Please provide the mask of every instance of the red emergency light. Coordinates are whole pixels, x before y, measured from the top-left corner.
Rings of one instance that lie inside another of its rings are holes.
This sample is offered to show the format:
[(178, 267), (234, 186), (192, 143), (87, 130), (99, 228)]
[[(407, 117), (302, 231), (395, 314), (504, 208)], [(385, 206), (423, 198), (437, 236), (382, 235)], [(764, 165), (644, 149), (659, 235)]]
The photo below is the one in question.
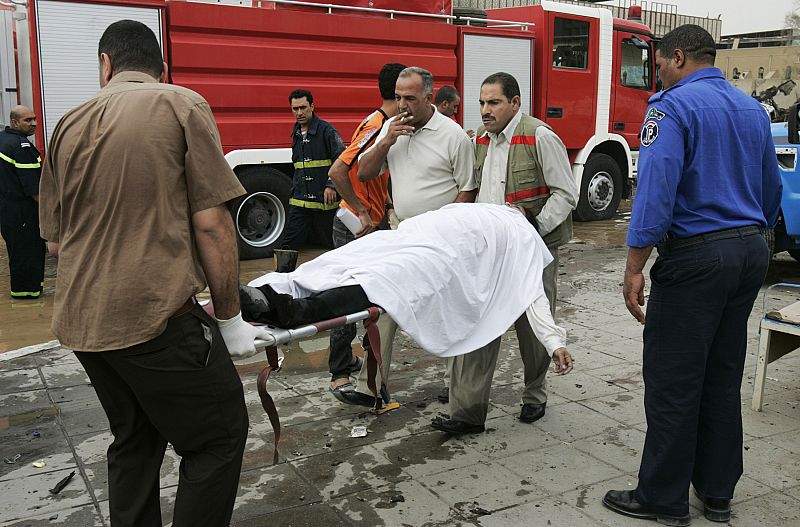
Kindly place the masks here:
[(629, 20), (641, 22), (642, 20), (642, 6), (630, 6), (628, 12), (628, 18)]

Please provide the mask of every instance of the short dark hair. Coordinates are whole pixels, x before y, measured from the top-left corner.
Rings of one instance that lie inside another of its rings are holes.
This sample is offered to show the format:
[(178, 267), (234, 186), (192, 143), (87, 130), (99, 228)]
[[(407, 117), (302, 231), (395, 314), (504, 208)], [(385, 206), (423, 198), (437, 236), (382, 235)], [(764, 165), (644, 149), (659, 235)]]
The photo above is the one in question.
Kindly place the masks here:
[(459, 93), (454, 86), (444, 85), (437, 90), (434, 100), (434, 105), (438, 106), (444, 102), (454, 102), (457, 97), (460, 97)]
[(289, 102), (291, 103), (292, 99), (296, 99), (307, 98), (309, 103), (313, 104), (314, 100), (313, 96), (311, 92), (305, 89), (294, 89), (289, 96)]
[(104, 52), (110, 57), (112, 66), (112, 75), (124, 71), (137, 71), (149, 74), (155, 77), (160, 77), (163, 72), (163, 55), (157, 37), (149, 27), (139, 21), (129, 20), (120, 20), (109, 25), (101, 36), (98, 47), (98, 56)]
[(521, 96), (519, 85), (516, 79), (510, 74), (503, 72), (498, 72), (489, 76), (483, 81), (482, 86), (488, 84), (498, 84), (501, 86), (503, 94), (509, 101), (516, 96)]
[(383, 100), (394, 100), (395, 96), (395, 91), (397, 79), (401, 71), (403, 71), (406, 67), (405, 65), (397, 63), (387, 63), (382, 67), (378, 76), (378, 83), (381, 96)]
[(676, 49), (682, 50), (685, 56), (691, 59), (695, 62), (703, 64), (714, 64), (716, 53), (716, 45), (712, 36), (704, 29), (697, 25), (687, 24), (678, 27), (667, 33), (658, 44), (657, 49), (662, 57), (666, 58), (672, 55)]
[(403, 70), (398, 77), (407, 78), (414, 74), (420, 76), (422, 84), (422, 90), (423, 96), (433, 95), (434, 87), (434, 78), (430, 71), (420, 67), (408, 67)]

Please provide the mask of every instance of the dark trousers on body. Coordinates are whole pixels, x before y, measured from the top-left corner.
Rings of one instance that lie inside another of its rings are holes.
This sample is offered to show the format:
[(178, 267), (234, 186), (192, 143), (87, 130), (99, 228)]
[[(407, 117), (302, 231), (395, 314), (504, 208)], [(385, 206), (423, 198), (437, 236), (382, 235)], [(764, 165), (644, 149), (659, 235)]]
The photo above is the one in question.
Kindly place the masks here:
[(332, 248), (332, 224), (337, 209), (327, 210), (315, 209), (289, 205), (284, 237), (281, 247), (299, 251), (309, 238), (327, 248)]
[(125, 349), (101, 352), (76, 352), (94, 387), (108, 418), (114, 439), (108, 450), (108, 477), (111, 522), (114, 527), (153, 527), (162, 525), (159, 497), (160, 468), (168, 441), (182, 458), (173, 521), (174, 527), (228, 527), (237, 492), (243, 453), (248, 430), (248, 418), (241, 383), (215, 322), (197, 305), (188, 312), (169, 320), (166, 330), (156, 339)]
[(659, 255), (650, 273), (651, 283), (644, 332), (643, 372), (645, 387), (644, 402), (648, 426), (639, 474), (637, 498), (663, 514), (680, 516), (688, 514), (688, 488), (690, 483), (706, 497), (730, 499), (742, 471), (742, 431), (740, 389), (746, 351), (747, 321), (767, 270), (769, 254), (764, 237), (756, 234), (705, 242), (672, 250), (660, 248)]
[[(332, 381), (341, 378), (349, 378), (352, 359), (352, 341), (356, 338), (357, 330), (355, 323), (331, 329), (330, 342), (329, 369)], [(338, 248), (354, 240), (356, 238), (336, 216), (333, 220), (332, 235), (332, 240), (334, 248)]]
[(45, 247), (45, 242), (41, 239), (39, 231), (38, 210), (34, 202), (30, 204), (3, 203), (0, 207), (0, 232), (6, 244), (9, 262), (11, 296), (17, 298), (35, 298), (40, 296), (44, 277)]

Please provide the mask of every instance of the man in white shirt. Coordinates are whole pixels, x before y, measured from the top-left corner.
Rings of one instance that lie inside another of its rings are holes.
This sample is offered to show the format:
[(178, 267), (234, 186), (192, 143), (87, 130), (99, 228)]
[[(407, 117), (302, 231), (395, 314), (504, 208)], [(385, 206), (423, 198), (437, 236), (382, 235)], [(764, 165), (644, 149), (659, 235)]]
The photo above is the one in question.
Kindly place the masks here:
[[(556, 134), (543, 122), (520, 112), (520, 88), (513, 76), (503, 72), (490, 75), (482, 84), (480, 98), (483, 126), (478, 132), (476, 140), (476, 180), (480, 186), (478, 202), (499, 204), (508, 203), (522, 212), (542, 237), (553, 258), (541, 273), (544, 289), (553, 315), (555, 308), (559, 247), (572, 237), (571, 213), (577, 203), (578, 188), (573, 176), (565, 147)], [(432, 424), (434, 428), (454, 434), (482, 432), (488, 409), (490, 389), (500, 344), (499, 338), (473, 353), (448, 360), (450, 386), (449, 390), (450, 418), (435, 418)], [(549, 352), (536, 337), (527, 318), (523, 315), (514, 324), (524, 365), (525, 387), (520, 421), (532, 423), (544, 416), (547, 398), (546, 376), (550, 360)], [(552, 356), (556, 373), (563, 374), (571, 370), (572, 366), (563, 367), (564, 359), (557, 350)]]
[[(394, 215), (389, 211), (390, 223), (395, 229), (399, 222), (425, 212), (436, 210), (449, 203), (473, 202), (477, 193), (474, 172), (474, 151), (470, 139), (457, 123), (437, 112), (433, 104), (434, 80), (430, 71), (416, 67), (409, 67), (401, 72), (396, 83), (396, 98), (400, 113), (385, 123), (374, 145), (359, 158), (359, 180), (366, 181), (375, 178), (388, 169), (390, 173)], [(381, 318), (381, 349), (385, 375), (389, 371), (393, 341), (397, 326), (387, 315)], [(358, 377), (356, 391), (364, 396), (352, 401), (368, 406), (372, 406), (373, 398), (367, 394), (367, 374), (365, 366)]]

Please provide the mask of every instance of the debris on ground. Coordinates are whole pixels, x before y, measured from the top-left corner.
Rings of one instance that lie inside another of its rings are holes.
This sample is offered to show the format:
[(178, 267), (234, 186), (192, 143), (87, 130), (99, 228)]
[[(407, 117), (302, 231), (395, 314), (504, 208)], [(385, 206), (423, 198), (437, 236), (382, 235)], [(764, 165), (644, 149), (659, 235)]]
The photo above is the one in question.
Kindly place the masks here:
[(355, 438), (366, 437), (368, 432), (366, 426), (357, 425), (352, 428), (350, 435), (351, 438)]
[(47, 464), (45, 459), (40, 459), (38, 460), (33, 462), (32, 465), (33, 467), (38, 468), (42, 468), (46, 466)]
[(75, 471), (71, 471), (68, 475), (60, 480), (49, 492), (54, 495), (60, 493), (69, 483), (75, 475)]
[(14, 464), (22, 457), (21, 454), (15, 454), (15, 455), (9, 458), (9, 457), (4, 458), (4, 462), (7, 464)]

